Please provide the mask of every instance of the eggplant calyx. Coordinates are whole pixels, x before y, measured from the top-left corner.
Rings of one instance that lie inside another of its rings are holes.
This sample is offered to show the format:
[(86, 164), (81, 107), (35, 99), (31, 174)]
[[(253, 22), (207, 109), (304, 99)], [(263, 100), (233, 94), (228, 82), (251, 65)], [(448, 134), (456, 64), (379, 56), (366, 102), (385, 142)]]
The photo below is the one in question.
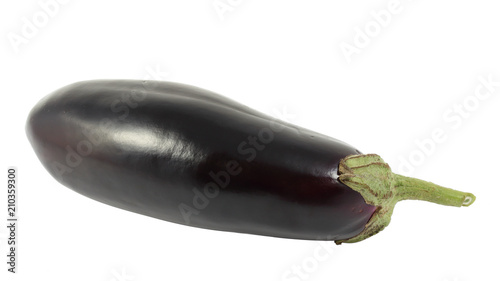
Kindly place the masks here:
[(338, 244), (359, 242), (376, 234), (381, 231), (389, 224), (394, 207), (397, 202), (410, 199), (417, 200), (422, 200), (448, 206), (469, 206), (475, 201), (475, 197), (472, 193), (467, 193), (440, 186), (433, 183), (414, 178), (404, 176), (393, 173), (387, 163), (385, 163), (381, 157), (375, 154), (363, 154), (359, 155), (350, 155), (341, 160), (339, 166), (339, 180), (362, 195), (366, 203), (378, 207), (366, 225), (363, 231), (357, 235), (349, 239), (334, 241)]

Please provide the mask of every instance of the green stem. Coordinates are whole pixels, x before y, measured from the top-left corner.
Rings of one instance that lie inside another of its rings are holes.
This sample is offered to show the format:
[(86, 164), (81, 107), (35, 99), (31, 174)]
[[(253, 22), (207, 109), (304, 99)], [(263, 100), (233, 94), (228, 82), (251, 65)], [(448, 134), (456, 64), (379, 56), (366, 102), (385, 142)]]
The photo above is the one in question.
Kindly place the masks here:
[(475, 200), (475, 196), (472, 194), (440, 186), (433, 183), (418, 179), (395, 174), (394, 175), (394, 187), (396, 191), (395, 198), (398, 201), (411, 199), (414, 200), (422, 200), (443, 205), (460, 207), (461, 206), (470, 206)]
[(385, 228), (390, 222), (393, 210), (397, 202), (409, 199), (422, 200), (449, 206), (470, 206), (475, 200), (474, 194), (459, 191), (447, 188), (425, 181), (396, 174), (392, 172), (388, 164), (384, 162), (382, 158), (375, 154), (364, 154), (362, 155), (353, 155), (345, 157), (339, 164), (339, 180), (354, 190), (360, 193), (366, 203), (377, 207), (377, 208), (361, 233), (351, 238), (345, 240), (335, 241), (339, 244), (344, 242), (351, 243), (361, 241), (376, 234)]

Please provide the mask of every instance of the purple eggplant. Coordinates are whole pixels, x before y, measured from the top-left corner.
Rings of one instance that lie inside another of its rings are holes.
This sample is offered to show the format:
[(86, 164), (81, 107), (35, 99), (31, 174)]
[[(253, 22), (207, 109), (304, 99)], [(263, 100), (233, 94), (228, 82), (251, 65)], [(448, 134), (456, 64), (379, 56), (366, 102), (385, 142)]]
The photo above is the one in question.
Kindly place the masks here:
[(57, 90), (40, 101), (30, 112), (26, 126), (26, 132), (37, 156), (49, 173), (60, 183), (81, 194), (106, 204), (137, 213), (176, 223), (209, 229), (296, 239), (333, 240), (338, 243), (361, 241), (375, 234), (388, 225), (395, 203), (405, 199), (419, 199), (452, 206), (468, 206), (475, 200), (474, 195), (438, 186), (434, 184), (392, 173), (389, 167), (377, 154), (365, 154), (341, 141), (270, 117), (217, 94), (191, 86), (169, 82), (129, 80), (95, 80), (75, 83)]

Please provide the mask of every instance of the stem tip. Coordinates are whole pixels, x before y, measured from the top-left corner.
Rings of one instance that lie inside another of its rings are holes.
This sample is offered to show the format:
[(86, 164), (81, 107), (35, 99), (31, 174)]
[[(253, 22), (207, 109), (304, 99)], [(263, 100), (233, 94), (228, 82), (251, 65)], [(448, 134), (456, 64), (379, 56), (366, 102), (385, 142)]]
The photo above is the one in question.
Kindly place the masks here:
[(469, 193), (467, 193), (466, 192), (465, 197), (463, 201), (462, 206), (470, 206), (473, 202), (474, 204), (474, 202), (476, 198), (473, 194)]

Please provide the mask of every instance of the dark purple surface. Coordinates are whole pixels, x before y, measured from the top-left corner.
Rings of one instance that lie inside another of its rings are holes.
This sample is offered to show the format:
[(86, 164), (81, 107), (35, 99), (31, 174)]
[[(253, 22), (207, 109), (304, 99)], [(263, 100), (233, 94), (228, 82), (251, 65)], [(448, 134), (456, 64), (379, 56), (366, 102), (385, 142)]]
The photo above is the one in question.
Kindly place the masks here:
[[(338, 163), (345, 156), (360, 153), (356, 149), (340, 141), (272, 118), (214, 93), (186, 85), (165, 82), (124, 80), (96, 80), (76, 83), (62, 88), (40, 101), (30, 113), (26, 129), (28, 137), (39, 159), (45, 167), (58, 181), (77, 192), (101, 202), (123, 209), (172, 222), (210, 229), (301, 239), (340, 240), (350, 238), (361, 232), (376, 208), (366, 204), (361, 195), (337, 180)], [(198, 197), (198, 207), (192, 203), (195, 196), (194, 187), (203, 194), (206, 184), (217, 185), (219, 193), (203, 200)], [(196, 213), (189, 216), (189, 220), (180, 212), (180, 205), (184, 211), (191, 207)], [(255, 147), (250, 144), (249, 137), (258, 137), (260, 132), (262, 138)], [(209, 173), (221, 174), (221, 170), (226, 173), (218, 183)], [(234, 175), (228, 174), (227, 163), (237, 165)]]

